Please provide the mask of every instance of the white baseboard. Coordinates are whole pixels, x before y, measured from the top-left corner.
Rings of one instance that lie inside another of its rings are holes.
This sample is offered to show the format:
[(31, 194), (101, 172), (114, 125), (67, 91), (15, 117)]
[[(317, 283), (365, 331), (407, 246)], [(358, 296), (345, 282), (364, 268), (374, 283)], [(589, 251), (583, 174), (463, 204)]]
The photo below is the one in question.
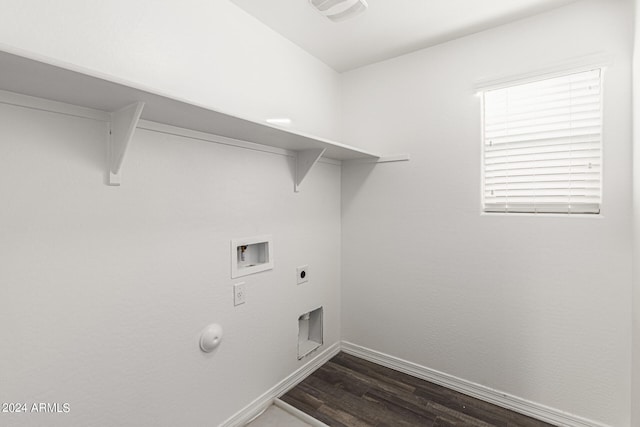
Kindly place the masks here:
[(372, 362), (448, 388), (513, 411), (556, 425), (566, 427), (611, 427), (606, 425), (533, 402), (456, 377), (392, 356), (347, 342), (342, 341), (341, 348), (344, 352)]
[(292, 388), (341, 351), (389, 368), (414, 376), (513, 411), (556, 425), (564, 427), (612, 427), (607, 425), (521, 398), (444, 373), (383, 353), (344, 341), (340, 343), (335, 343), (238, 412), (222, 423), (219, 427), (242, 427), (255, 418), (274, 402), (281, 403), (277, 398)]
[(287, 377), (235, 414), (219, 425), (219, 427), (241, 427), (245, 425), (256, 417), (274, 402), (274, 400), (299, 383), (334, 356), (340, 352), (341, 347), (340, 342), (337, 342), (327, 348), (303, 366)]

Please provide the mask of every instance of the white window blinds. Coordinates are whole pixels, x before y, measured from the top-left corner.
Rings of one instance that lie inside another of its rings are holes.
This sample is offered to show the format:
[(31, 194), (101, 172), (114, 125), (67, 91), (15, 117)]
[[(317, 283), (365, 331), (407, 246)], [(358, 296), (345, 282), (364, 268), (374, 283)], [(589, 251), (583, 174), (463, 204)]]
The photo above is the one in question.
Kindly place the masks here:
[(599, 213), (601, 200), (602, 156), (601, 68), (484, 92), (483, 161), (483, 203), (485, 212), (568, 213)]

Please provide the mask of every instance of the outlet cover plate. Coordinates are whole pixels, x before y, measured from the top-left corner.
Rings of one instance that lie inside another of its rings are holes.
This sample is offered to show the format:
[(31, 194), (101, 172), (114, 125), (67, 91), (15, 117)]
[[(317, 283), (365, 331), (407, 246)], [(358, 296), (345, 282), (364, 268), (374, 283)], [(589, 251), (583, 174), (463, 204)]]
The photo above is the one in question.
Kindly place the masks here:
[(309, 267), (308, 265), (304, 265), (297, 268), (297, 284), (299, 285), (305, 283), (309, 281)]
[(237, 306), (245, 303), (246, 301), (246, 293), (245, 282), (239, 282), (241, 283), (234, 284), (233, 288), (234, 290), (234, 306)]

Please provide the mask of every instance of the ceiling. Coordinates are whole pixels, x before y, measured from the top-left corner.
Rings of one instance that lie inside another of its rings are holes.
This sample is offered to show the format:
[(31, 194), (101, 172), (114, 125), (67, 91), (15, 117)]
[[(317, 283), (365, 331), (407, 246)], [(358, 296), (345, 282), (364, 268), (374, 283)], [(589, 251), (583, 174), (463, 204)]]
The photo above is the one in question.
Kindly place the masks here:
[(367, 0), (369, 7), (367, 11), (356, 17), (336, 24), (322, 16), (311, 7), (308, 0), (230, 0), (268, 26), (339, 72), (356, 68), (407, 53), (562, 6), (578, 0)]

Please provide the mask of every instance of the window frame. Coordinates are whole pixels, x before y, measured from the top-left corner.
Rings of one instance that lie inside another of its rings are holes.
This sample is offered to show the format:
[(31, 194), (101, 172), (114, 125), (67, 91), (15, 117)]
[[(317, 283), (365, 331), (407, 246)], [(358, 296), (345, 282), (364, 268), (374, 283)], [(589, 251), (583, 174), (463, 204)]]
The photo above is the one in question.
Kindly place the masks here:
[[(476, 94), (480, 99), (480, 143), (481, 147), (480, 166), (481, 173), (480, 190), (480, 215), (496, 216), (517, 216), (572, 217), (599, 218), (603, 217), (605, 175), (604, 170), (605, 155), (604, 151), (605, 141), (605, 108), (604, 103), (605, 95), (605, 78), (608, 66), (611, 61), (610, 57), (601, 56), (598, 61), (585, 62), (584, 65), (569, 67), (560, 66), (512, 78), (481, 82), (476, 85)], [(600, 111), (600, 137), (599, 141), (600, 161), (599, 171), (600, 185), (598, 212), (589, 213), (585, 212), (573, 212), (569, 209), (565, 212), (546, 212), (533, 209), (526, 211), (508, 211), (486, 210), (485, 193), (485, 155), (486, 137), (485, 96), (487, 92), (566, 76), (600, 69), (600, 97), (599, 101)]]

